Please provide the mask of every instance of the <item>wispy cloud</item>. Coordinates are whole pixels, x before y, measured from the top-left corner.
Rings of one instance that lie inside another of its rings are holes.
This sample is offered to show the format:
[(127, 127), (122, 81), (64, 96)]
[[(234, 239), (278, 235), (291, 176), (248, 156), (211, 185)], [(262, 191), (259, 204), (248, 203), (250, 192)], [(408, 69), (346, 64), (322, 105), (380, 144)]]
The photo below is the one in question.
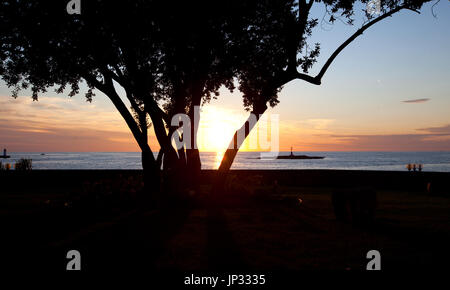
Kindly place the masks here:
[(427, 132), (439, 134), (446, 134), (450, 135), (450, 124), (449, 124), (442, 126), (434, 127), (422, 128), (416, 130), (421, 131)]
[(422, 98), (418, 99), (414, 99), (401, 101), (404, 103), (424, 103), (429, 101), (431, 99), (429, 98)]
[[(14, 99), (0, 95), (0, 148), (5, 147), (13, 151), (139, 151), (138, 147), (121, 116), (114, 110), (91, 104), (70, 99), (42, 97), (39, 102), (32, 102), (30, 98), (25, 97)], [(368, 150), (381, 151), (450, 150), (450, 124), (444, 122), (442, 126), (437, 125), (416, 129), (416, 133), (402, 134), (352, 134), (350, 130), (343, 134), (339, 134), (338, 120), (323, 118), (313, 118), (301, 120), (280, 120), (280, 146), (285, 146), (283, 150), (289, 150), (291, 145), (297, 150), (319, 150), (364, 151)], [(216, 146), (227, 145), (232, 136), (246, 118), (247, 114), (237, 111), (220, 109), (210, 105), (205, 108), (200, 119), (199, 144), (206, 143)], [(159, 147), (151, 134), (150, 141), (152, 149), (158, 151)], [(421, 99), (404, 101), (411, 103), (420, 103), (430, 99)], [(211, 144), (211, 135), (217, 144)]]
[(419, 151), (450, 150), (450, 134), (436, 133), (437, 134), (432, 133), (430, 134), (390, 134), (382, 135), (384, 134), (374, 135), (328, 135), (330, 140), (341, 141), (336, 143), (336, 150), (342, 149), (360, 151)]
[(29, 97), (22, 97), (15, 99), (0, 95), (0, 145), (12, 151), (116, 151), (137, 151), (137, 146), (125, 123), (117, 112), (97, 107), (95, 105), (75, 100), (56, 97), (41, 97), (38, 102), (33, 102)]

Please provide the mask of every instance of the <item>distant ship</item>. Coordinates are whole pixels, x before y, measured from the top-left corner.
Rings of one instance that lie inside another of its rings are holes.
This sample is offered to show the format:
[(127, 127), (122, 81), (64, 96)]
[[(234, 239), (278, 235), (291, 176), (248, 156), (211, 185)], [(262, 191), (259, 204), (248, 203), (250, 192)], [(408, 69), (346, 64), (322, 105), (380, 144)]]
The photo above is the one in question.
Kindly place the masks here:
[(326, 157), (316, 156), (298, 155), (294, 155), (291, 146), (291, 150), (290, 155), (281, 155), (276, 158), (278, 159), (323, 159)]

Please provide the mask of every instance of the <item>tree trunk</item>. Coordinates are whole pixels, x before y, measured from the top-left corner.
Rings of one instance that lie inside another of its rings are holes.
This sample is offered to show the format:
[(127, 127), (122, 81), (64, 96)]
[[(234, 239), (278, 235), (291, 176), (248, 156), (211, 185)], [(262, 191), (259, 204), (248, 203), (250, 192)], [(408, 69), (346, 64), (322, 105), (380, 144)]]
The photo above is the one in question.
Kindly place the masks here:
[[(149, 200), (151, 204), (155, 204), (160, 191), (160, 171), (157, 165), (157, 163), (148, 144), (147, 137), (147, 128), (145, 115), (139, 118), (139, 125), (130, 113), (118, 94), (115, 89), (111, 78), (104, 76), (106, 84), (95, 86), (108, 96), (125, 121), (132, 133), (141, 150), (141, 159), (143, 170), (144, 193), (143, 197), (147, 200)], [(85, 79), (94, 83), (97, 81), (86, 75)]]
[(199, 151), (198, 149), (188, 149), (187, 151), (186, 149), (187, 157), (187, 172), (189, 176), (188, 182), (190, 187), (195, 190), (197, 191), (199, 188), (200, 177), (201, 171), (201, 163)]
[[(240, 148), (256, 124), (256, 122), (252, 122), (252, 115), (250, 115), (240, 129), (235, 132), (233, 139), (230, 144), (223, 157), (220, 165), (217, 172), (215, 180), (213, 184), (213, 192), (223, 193), (225, 184), (228, 173)], [(260, 116), (267, 110), (267, 106), (264, 104), (258, 106), (254, 106), (254, 110), (250, 113), (256, 116), (256, 121), (259, 121)], [(244, 131), (244, 137), (242, 140), (238, 140), (238, 133)]]
[(161, 191), (161, 172), (157, 164), (151, 151), (144, 148), (141, 154), (141, 158), (143, 170), (144, 198), (148, 203), (152, 205), (157, 206), (160, 197)]
[(200, 155), (197, 144), (197, 137), (200, 119), (200, 106), (203, 90), (204, 82), (196, 82), (192, 88), (192, 100), (189, 111), (189, 115), (191, 122), (190, 132), (191, 136), (191, 143), (187, 150), (186, 148), (187, 167), (187, 171), (189, 175), (188, 180), (191, 188), (197, 191), (199, 188), (200, 177), (201, 171), (201, 162)]
[(201, 168), (201, 162), (200, 155), (199, 151), (197, 147), (197, 135), (199, 123), (200, 114), (198, 109), (198, 112), (190, 112), (191, 126), (191, 140), (190, 149), (186, 149), (187, 168), (188, 176), (189, 174), (188, 180), (190, 187), (194, 189), (194, 190), (198, 190), (200, 178)]

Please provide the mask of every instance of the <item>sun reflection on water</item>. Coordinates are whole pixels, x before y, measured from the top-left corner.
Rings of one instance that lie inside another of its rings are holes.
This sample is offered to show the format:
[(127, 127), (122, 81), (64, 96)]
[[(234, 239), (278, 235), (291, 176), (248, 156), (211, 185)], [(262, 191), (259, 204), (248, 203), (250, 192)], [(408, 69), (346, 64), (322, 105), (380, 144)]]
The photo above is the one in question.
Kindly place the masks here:
[(215, 167), (213, 168), (218, 169), (219, 167), (221, 162), (224, 155), (225, 151), (218, 151), (216, 152)]

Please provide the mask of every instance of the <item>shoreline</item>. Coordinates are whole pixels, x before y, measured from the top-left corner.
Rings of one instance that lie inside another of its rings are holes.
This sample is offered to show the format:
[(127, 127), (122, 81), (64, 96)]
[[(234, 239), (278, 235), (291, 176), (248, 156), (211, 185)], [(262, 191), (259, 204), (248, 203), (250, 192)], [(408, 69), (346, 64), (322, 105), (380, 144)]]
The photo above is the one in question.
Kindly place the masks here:
[[(394, 171), (406, 171), (407, 164), (422, 164), (425, 172), (450, 172), (450, 153), (446, 152), (324, 152), (309, 152), (295, 151), (293, 155), (321, 156), (325, 159), (285, 159), (261, 160), (259, 152), (238, 152), (232, 168), (238, 170), (308, 170), (312, 169), (337, 170)], [(136, 152), (128, 153), (88, 152), (90, 153), (47, 153), (43, 155), (36, 153), (22, 154), (18, 155), (10, 154), (13, 158), (6, 163), (16, 163), (21, 157), (32, 160), (34, 170), (133, 170), (142, 170), (141, 155)], [(221, 156), (214, 152), (200, 152), (202, 168), (209, 170), (217, 169)], [(280, 152), (281, 156), (289, 154)]]

